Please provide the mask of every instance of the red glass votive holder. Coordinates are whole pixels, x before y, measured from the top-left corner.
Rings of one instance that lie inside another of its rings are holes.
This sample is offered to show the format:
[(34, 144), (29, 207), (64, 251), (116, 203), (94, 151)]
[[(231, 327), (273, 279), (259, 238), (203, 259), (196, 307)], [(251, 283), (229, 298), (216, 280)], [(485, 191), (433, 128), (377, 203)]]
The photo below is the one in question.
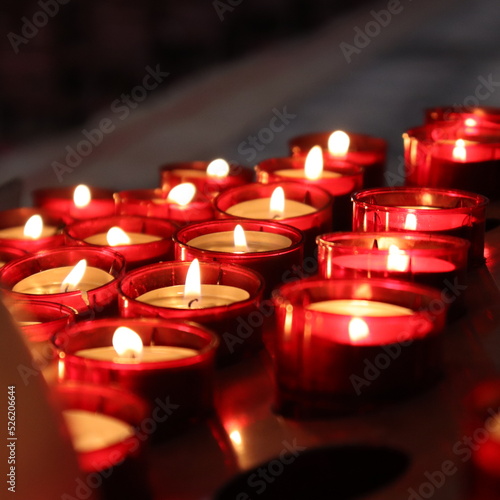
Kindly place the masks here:
[[(134, 216), (113, 216), (93, 219), (73, 223), (65, 228), (65, 234), (69, 245), (80, 245), (110, 248), (124, 256), (128, 270), (152, 263), (173, 259), (173, 245), (172, 236), (177, 226), (171, 222), (166, 220)], [(111, 246), (107, 243), (106, 234), (111, 227), (118, 227), (127, 233), (131, 240), (130, 244), (115, 245)]]
[[(155, 440), (160, 440), (209, 416), (213, 413), (214, 374), (214, 360), (219, 340), (215, 333), (197, 323), (157, 318), (120, 318), (116, 317), (79, 323), (55, 336), (54, 343), (61, 350), (59, 371), (61, 380), (75, 380), (105, 387), (112, 384), (139, 395), (150, 404), (154, 421), (146, 425)], [(142, 359), (121, 359), (114, 351), (112, 340), (117, 327), (127, 327), (139, 335), (144, 346)]]
[(367, 410), (383, 403), (397, 400), (427, 388), (439, 379), (442, 370), (441, 333), (445, 322), (447, 306), (441, 299), (440, 292), (432, 288), (402, 281), (373, 279), (339, 280), (306, 279), (282, 286), (274, 294), (276, 322), (275, 337), (272, 345), (276, 387), (275, 410), (284, 416), (298, 418), (324, 417)]
[(394, 187), (359, 191), (353, 197), (354, 206), (353, 223), (354, 231), (373, 232), (400, 231), (416, 231), (434, 234), (440, 234), (460, 237), (470, 242), (469, 253), (469, 265), (477, 265), (483, 263), (485, 220), (485, 213), (488, 199), (481, 195), (465, 191), (446, 189), (406, 187)]
[[(73, 308), (77, 313), (77, 320), (115, 313), (116, 309), (118, 283), (125, 271), (125, 261), (122, 255), (109, 249), (104, 248), (100, 249), (83, 247), (66, 247), (59, 249), (48, 250), (11, 262), (0, 269), (0, 285), (6, 301), (33, 300), (48, 302), (55, 302)], [(87, 271), (79, 285), (80, 289), (60, 292), (62, 281), (76, 264), (83, 259), (87, 261)]]
[(23, 250), (19, 248), (6, 246), (0, 246), (0, 268), (7, 263), (20, 258), (24, 257), (29, 254)]
[[(486, 196), (494, 200), (500, 199), (500, 188), (497, 181), (500, 164), (500, 126), (486, 128), (482, 125), (468, 127), (462, 122), (437, 122), (432, 124), (414, 128), (403, 134), (405, 154), (406, 184), (412, 186), (418, 186), (460, 189), (478, 193)], [(464, 140), (463, 145), (457, 148), (457, 139)]]
[(468, 455), (465, 477), (466, 498), (472, 500), (500, 500), (500, 380), (496, 378), (483, 381), (477, 385), (465, 401), (466, 409), (463, 425), (464, 440), (458, 441), (463, 444), (462, 451), (467, 451)]
[(81, 207), (76, 206), (73, 200), (74, 191), (76, 186), (65, 187), (43, 188), (34, 190), (32, 194), (34, 206), (42, 208), (57, 217), (62, 217), (66, 224), (75, 220), (81, 220), (99, 217), (111, 216), (115, 214), (115, 205), (113, 197), (113, 190), (93, 187), (89, 187), (91, 199), (87, 206)]
[[(271, 220), (291, 226), (302, 231), (304, 236), (304, 252), (305, 256), (313, 255), (316, 250), (315, 238), (320, 234), (330, 231), (332, 227), (332, 209), (333, 199), (331, 195), (323, 189), (317, 186), (311, 186), (295, 182), (281, 182), (269, 184), (254, 183), (229, 190), (222, 193), (214, 200), (215, 207), (218, 212), (217, 216), (221, 219), (230, 219), (241, 218), (263, 220)], [(303, 208), (310, 213), (298, 216), (293, 210), (289, 213), (285, 212), (282, 217), (274, 217), (268, 207), (270, 198), (277, 186), (284, 189), (285, 199), (304, 205), (299, 207), (299, 212)]]
[[(234, 300), (227, 304), (196, 308), (183, 304), (182, 290), (173, 287), (185, 284), (187, 273), (190, 263), (177, 261), (146, 266), (128, 273), (120, 284), (119, 308), (121, 316), (125, 318), (155, 317), (167, 319), (194, 321), (203, 325), (217, 333), (220, 339), (220, 344), (217, 354), (219, 363), (226, 364), (234, 362), (245, 356), (252, 354), (262, 346), (262, 327), (266, 317), (273, 313), (261, 305), (264, 288), (264, 279), (253, 270), (234, 265), (215, 263), (200, 262), (201, 281), (202, 287), (201, 294), (202, 300), (204, 295), (203, 285), (229, 287), (220, 290)], [(159, 289), (166, 289), (164, 295), (170, 294), (166, 305), (161, 305), (161, 296), (153, 303), (143, 301), (140, 296)], [(216, 289), (213, 294), (218, 294)], [(236, 298), (242, 297), (243, 301)]]
[(192, 183), (196, 186), (197, 190), (211, 200), (221, 192), (236, 187), (253, 182), (255, 174), (250, 168), (239, 165), (229, 165), (229, 171), (228, 175), (222, 177), (212, 176), (205, 173), (210, 162), (206, 161), (193, 161), (191, 162), (179, 162), (166, 164), (160, 167), (160, 185), (162, 189), (168, 191), (178, 184), (188, 182)]
[[(294, 180), (306, 185), (319, 186), (331, 194), (333, 198), (332, 226), (334, 230), (350, 230), (352, 222), (352, 208), (351, 195), (363, 187), (363, 168), (355, 164), (340, 160), (326, 159), (322, 176), (315, 180), (306, 179), (304, 174), (305, 156), (300, 157), (276, 158), (265, 160), (256, 166), (257, 181), (264, 184)], [(301, 177), (294, 177), (297, 172), (301, 172)]]
[(293, 156), (305, 156), (313, 146), (318, 145), (325, 151), (325, 156), (347, 161), (362, 166), (365, 170), (363, 183), (366, 188), (383, 186), (385, 183), (384, 175), (387, 152), (387, 143), (384, 139), (362, 134), (348, 133), (350, 140), (349, 149), (346, 154), (340, 157), (331, 156), (328, 150), (328, 140), (332, 132), (320, 132), (316, 133), (306, 134), (292, 138), (289, 142), (289, 147)]
[(53, 386), (52, 398), (56, 407), (62, 411), (64, 426), (63, 431), (73, 444), (79, 466), (85, 475), (83, 485), (75, 481), (75, 492), (67, 491), (69, 499), (73, 494), (77, 498), (89, 491), (95, 491), (101, 500), (117, 500), (125, 498), (140, 498), (151, 500), (152, 496), (148, 482), (146, 456), (147, 441), (142, 429), (150, 415), (150, 410), (146, 402), (136, 395), (118, 388), (72, 382), (66, 382)]
[[(303, 261), (303, 237), (300, 231), (290, 226), (268, 221), (250, 221), (246, 219), (212, 221), (188, 226), (178, 230), (174, 235), (175, 260), (190, 261), (196, 258), (201, 261), (240, 265), (254, 270), (264, 276), (266, 288), (265, 295), (269, 297), (273, 289), (286, 281), (287, 277), (293, 269), (302, 265)], [(234, 245), (234, 229), (237, 224), (241, 225), (246, 235), (248, 250), (244, 251), (238, 250)]]
[(434, 107), (425, 109), (424, 114), (426, 124), (437, 122), (450, 121), (464, 121), (468, 118), (472, 118), (478, 123), (484, 122), (493, 123), (500, 123), (500, 108), (491, 107), (469, 106), (442, 106), (440, 107)]
[(194, 223), (202, 222), (214, 219), (214, 211), (210, 200), (198, 192), (193, 200), (186, 205), (181, 205), (167, 200), (169, 192), (158, 189), (140, 189), (136, 190), (121, 191), (115, 194), (116, 208), (118, 214), (125, 215), (136, 215), (166, 219), (181, 226)]
[[(59, 247), (64, 245), (64, 237), (61, 231), (63, 224), (62, 217), (57, 217), (41, 209), (23, 207), (0, 212), (0, 246), (14, 247), (28, 253), (34, 253), (42, 250), (46, 250)], [(24, 227), (27, 221), (34, 215), (40, 215), (43, 221), (44, 227), (43, 231), (40, 237), (34, 239), (28, 238), (23, 236)]]

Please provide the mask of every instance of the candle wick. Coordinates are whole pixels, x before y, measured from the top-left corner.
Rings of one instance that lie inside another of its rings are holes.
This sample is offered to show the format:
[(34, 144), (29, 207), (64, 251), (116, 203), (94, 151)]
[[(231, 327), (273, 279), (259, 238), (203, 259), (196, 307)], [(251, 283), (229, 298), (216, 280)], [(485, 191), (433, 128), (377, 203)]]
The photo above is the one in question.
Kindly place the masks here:
[(191, 302), (190, 300), (188, 304), (188, 308), (192, 308), (191, 307), (193, 303), (198, 301), (198, 298), (195, 298), (191, 300)]
[(275, 214), (272, 218), (274, 220), (279, 218), (281, 216), (279, 214)]
[(374, 239), (372, 247), (372, 249), (378, 249), (378, 240), (376, 239)]

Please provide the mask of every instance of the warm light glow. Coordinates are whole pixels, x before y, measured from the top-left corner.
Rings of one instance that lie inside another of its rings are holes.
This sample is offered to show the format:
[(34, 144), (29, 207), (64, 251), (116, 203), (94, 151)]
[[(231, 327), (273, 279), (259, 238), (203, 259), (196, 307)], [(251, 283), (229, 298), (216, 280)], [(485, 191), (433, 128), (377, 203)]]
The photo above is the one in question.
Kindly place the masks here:
[(185, 282), (184, 293), (184, 299), (191, 301), (200, 298), (201, 294), (201, 276), (199, 260), (195, 258), (191, 263), (188, 269)]
[(331, 134), (328, 140), (328, 149), (331, 155), (336, 156), (345, 156), (349, 149), (350, 141), (348, 134), (340, 130), (337, 130)]
[(78, 286), (84, 275), (87, 267), (87, 262), (84, 258), (77, 263), (64, 279), (61, 283), (61, 292), (66, 292), (73, 291), (77, 290)]
[(282, 217), (284, 212), (285, 206), (285, 194), (283, 188), (279, 186), (279, 187), (275, 188), (271, 196), (270, 201), (270, 209), (271, 217), (277, 218)]
[(209, 176), (222, 178), (227, 176), (229, 174), (230, 168), (229, 164), (223, 159), (214, 159), (207, 167), (206, 172)]
[(141, 357), (143, 349), (143, 343), (141, 337), (133, 330), (127, 327), (118, 327), (113, 334), (112, 341), (113, 346), (118, 355), (122, 358), (127, 358), (136, 359)]
[(349, 337), (352, 342), (356, 342), (365, 338), (369, 336), (369, 328), (367, 324), (363, 319), (354, 317), (350, 320), (348, 328), (349, 333)]
[(168, 195), (167, 202), (175, 203), (179, 205), (184, 206), (190, 203), (193, 199), (196, 193), (196, 188), (194, 184), (190, 183), (182, 183), (172, 188)]
[(462, 139), (457, 139), (455, 143), (455, 147), (453, 149), (452, 155), (454, 160), (461, 161), (466, 161), (466, 156), (465, 141)]
[(473, 127), (477, 126), (477, 121), (473, 118), (469, 118), (471, 117), (467, 118), (466, 118), (464, 122), (465, 126), (469, 127)]
[(416, 215), (412, 213), (407, 213), (404, 225), (404, 229), (409, 230), (416, 230), (417, 228), (417, 219)]
[(242, 440), (241, 433), (237, 430), (232, 430), (234, 431), (230, 432), (229, 436), (233, 444), (239, 446), (242, 444)]
[(390, 245), (388, 250), (387, 265), (387, 269), (390, 270), (403, 272), (408, 270), (410, 257), (402, 250), (401, 250), (394, 244)]
[(241, 225), (238, 224), (234, 229), (234, 237), (233, 235), (234, 241), (235, 251), (238, 252), (247, 252), (248, 250), (247, 242), (244, 230)]
[(43, 221), (40, 215), (34, 215), (28, 219), (24, 227), (23, 233), (25, 237), (30, 238), (34, 240), (39, 238), (41, 236), (43, 229)]
[(73, 198), (75, 206), (79, 208), (84, 208), (90, 203), (91, 199), (91, 194), (89, 188), (85, 185), (81, 184), (75, 188)]
[(322, 150), (320, 146), (314, 146), (309, 152), (306, 157), (304, 166), (305, 176), (308, 180), (316, 180), (321, 178), (323, 170), (323, 157)]
[(109, 229), (107, 233), (106, 238), (109, 246), (129, 245), (131, 241), (130, 238), (125, 231), (118, 227), (114, 226)]

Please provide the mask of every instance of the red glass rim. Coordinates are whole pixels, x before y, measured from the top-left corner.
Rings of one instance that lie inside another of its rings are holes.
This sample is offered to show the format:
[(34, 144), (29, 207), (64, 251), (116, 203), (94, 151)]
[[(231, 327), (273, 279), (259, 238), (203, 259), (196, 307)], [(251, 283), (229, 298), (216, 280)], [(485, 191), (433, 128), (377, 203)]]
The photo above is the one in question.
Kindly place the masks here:
[(294, 250), (303, 245), (304, 238), (301, 231), (289, 225), (265, 220), (235, 219), (227, 219), (225, 220), (207, 221), (207, 222), (189, 225), (179, 229), (174, 233), (173, 238), (174, 243), (181, 246), (194, 249), (198, 252), (205, 253), (215, 256), (220, 255), (226, 256), (231, 253), (214, 250), (208, 250), (189, 245), (189, 241), (198, 236), (211, 234), (220, 232), (233, 231), (237, 224), (241, 225), (245, 231), (253, 231), (276, 234), (288, 237), (292, 242), (290, 246), (274, 250), (240, 253), (235, 255), (238, 259), (253, 258), (257, 256), (264, 256), (272, 254), (287, 253)]
[(461, 122), (451, 121), (445, 121), (443, 122), (435, 122), (411, 128), (402, 134), (404, 140), (416, 140), (420, 143), (430, 146), (446, 144), (448, 141), (452, 147), (457, 139), (462, 139), (470, 142), (464, 146), (467, 148), (488, 147), (494, 148), (500, 146), (500, 126), (497, 124), (491, 124), (482, 122), (473, 126), (467, 126)]
[(432, 107), (424, 109), (424, 114), (426, 122), (428, 123), (436, 121), (447, 121), (463, 119), (463, 114), (467, 117), (477, 118), (482, 120), (485, 119), (491, 121), (500, 121), (500, 108), (484, 106), (469, 106), (463, 105), (459, 106), (455, 105), (456, 106), (442, 106)]
[[(155, 371), (159, 369), (166, 369), (190, 366), (214, 356), (219, 343), (219, 338), (213, 331), (195, 322), (174, 319), (170, 320), (158, 318), (104, 318), (73, 324), (63, 332), (59, 332), (54, 337), (54, 344), (64, 354), (64, 358), (71, 358), (73, 363), (123, 371)], [(91, 359), (78, 356), (76, 352), (83, 349), (112, 346), (112, 338), (116, 329), (122, 326), (130, 328), (140, 336), (144, 345), (187, 347), (197, 351), (196, 355), (184, 358), (161, 361), (130, 363), (117, 363), (113, 361)]]
[(30, 254), (24, 250), (17, 247), (13, 247), (1, 245), (0, 248), (0, 261), (8, 262), (11, 260), (17, 259), (28, 256)]
[[(59, 303), (33, 300), (19, 300), (7, 304), (9, 312), (16, 321), (39, 321), (42, 323), (57, 321), (61, 319), (73, 319), (75, 316), (75, 311), (70, 307)], [(27, 326), (22, 326), (23, 330), (29, 330), (31, 326), (38, 326), (36, 325), (25, 325)]]
[[(351, 132), (343, 130), (351, 139), (351, 143), (348, 152), (368, 152), (379, 151), (385, 154), (387, 147), (387, 142), (385, 139), (369, 135)], [(322, 131), (304, 134), (293, 137), (289, 141), (289, 145), (292, 150), (294, 146), (300, 146), (301, 149), (306, 149), (308, 150), (315, 145), (320, 145), (323, 149), (327, 148), (328, 139), (334, 130), (329, 131)]]
[(428, 204), (417, 201), (425, 195), (432, 195), (439, 198), (437, 200), (453, 200), (463, 206), (449, 206), (436, 207), (432, 205), (435, 209), (431, 212), (440, 214), (447, 213), (469, 213), (471, 209), (475, 209), (484, 208), (489, 203), (489, 199), (482, 195), (475, 193), (461, 190), (420, 187), (383, 187), (363, 190), (353, 194), (352, 200), (355, 205), (376, 209), (380, 211), (406, 211), (418, 213), (430, 213), (427, 209), (414, 207), (408, 208), (404, 208), (401, 206), (409, 206), (413, 204), (407, 200), (391, 200), (389, 205), (386, 200), (383, 204), (379, 197), (400, 197), (405, 195), (413, 197), (417, 206), (429, 205)]

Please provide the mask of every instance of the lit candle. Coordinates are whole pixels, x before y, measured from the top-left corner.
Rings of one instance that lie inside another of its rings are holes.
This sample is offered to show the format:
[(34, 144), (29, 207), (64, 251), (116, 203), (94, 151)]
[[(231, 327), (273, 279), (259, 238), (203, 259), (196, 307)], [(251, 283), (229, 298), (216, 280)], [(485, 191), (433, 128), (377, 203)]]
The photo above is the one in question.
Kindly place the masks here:
[(341, 130), (337, 130), (330, 135), (328, 139), (328, 151), (332, 156), (340, 158), (344, 158), (347, 154), (349, 150), (350, 142), (350, 138), (348, 134)]
[(175, 285), (154, 289), (141, 295), (136, 298), (137, 301), (157, 306), (179, 309), (202, 309), (214, 307), (224, 306), (249, 299), (250, 295), (246, 290), (234, 286), (211, 284), (201, 284), (200, 268), (198, 259), (194, 259), (191, 264), (187, 273), (185, 285)]
[(24, 226), (16, 226), (0, 229), (0, 238), (28, 240), (34, 240), (51, 236), (57, 232), (57, 227), (49, 225), (44, 225), (42, 217), (35, 214), (29, 218)]
[(96, 245), (116, 246), (129, 245), (142, 244), (161, 240), (161, 237), (137, 232), (127, 231), (123, 231), (121, 228), (114, 226), (105, 233), (98, 233), (84, 239), (85, 242)]

